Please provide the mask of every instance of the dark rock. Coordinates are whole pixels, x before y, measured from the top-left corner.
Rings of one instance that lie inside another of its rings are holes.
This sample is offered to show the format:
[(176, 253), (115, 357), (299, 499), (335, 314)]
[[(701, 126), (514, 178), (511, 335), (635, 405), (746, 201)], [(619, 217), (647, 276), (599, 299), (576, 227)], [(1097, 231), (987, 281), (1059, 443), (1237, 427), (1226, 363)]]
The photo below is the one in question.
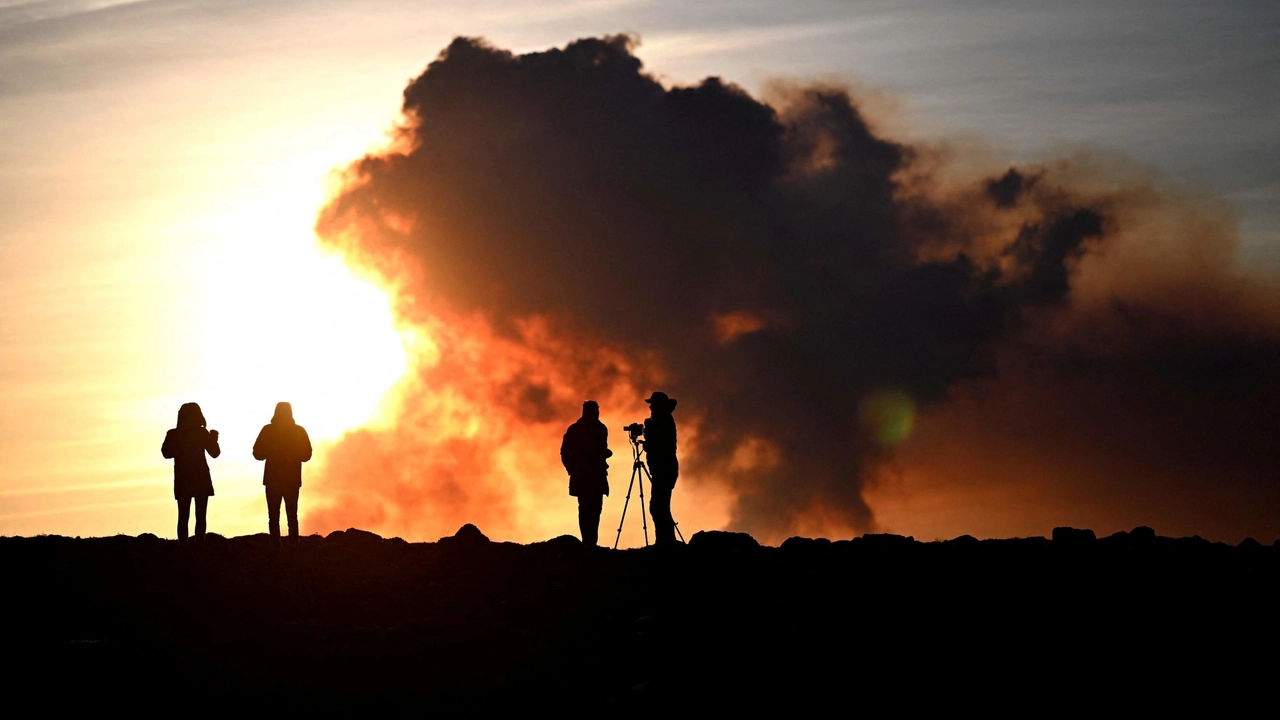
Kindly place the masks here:
[(965, 534), (950, 540), (944, 541), (944, 544), (949, 545), (953, 545), (965, 547), (973, 547), (979, 545), (980, 541), (971, 535)]
[(272, 537), (267, 533), (258, 533), (250, 535), (238, 536), (229, 539), (230, 543), (237, 546), (246, 546), (260, 548), (266, 548), (273, 547), (275, 543)]
[(1263, 549), (1264, 546), (1255, 539), (1251, 537), (1247, 537), (1237, 545), (1238, 548), (1246, 550), (1256, 550)]
[(446, 547), (476, 547), (486, 545), (490, 543), (490, 539), (486, 536), (473, 524), (467, 523), (462, 526), (453, 536), (441, 538), (439, 544)]
[(269, 535), (265, 533), (259, 533), (251, 535), (230, 536), (227, 540), (227, 545), (237, 548), (250, 547), (260, 549), (268, 547), (271, 543), (271, 539)]
[(913, 536), (904, 536), (888, 533), (868, 533), (854, 540), (865, 548), (876, 548), (893, 549), (913, 547), (917, 544)]
[(1072, 545), (1076, 545), (1090, 543), (1096, 540), (1096, 536), (1093, 530), (1089, 529), (1078, 529), (1064, 526), (1054, 528), (1052, 534), (1052, 540), (1055, 544)]
[(152, 533), (146, 532), (148, 533), (143, 533), (137, 536), (137, 540), (151, 542), (160, 540), (157, 536)]
[(1189, 537), (1175, 538), (1163, 538), (1159, 539), (1161, 544), (1182, 552), (1197, 550), (1203, 550), (1209, 548), (1212, 544), (1207, 540), (1198, 535)]
[(559, 551), (577, 551), (581, 550), (583, 546), (580, 539), (577, 536), (565, 534), (550, 539), (541, 543), (535, 543), (535, 545), (539, 545), (555, 549)]
[(354, 528), (350, 528), (345, 531), (335, 531), (326, 536), (326, 540), (332, 542), (355, 543), (378, 543), (382, 542), (383, 538), (377, 534), (367, 531)]
[(1100, 542), (1112, 547), (1131, 549), (1148, 547), (1156, 543), (1156, 535), (1152, 528), (1145, 526), (1139, 526), (1130, 531), (1120, 531), (1101, 539)]
[(1004, 551), (1016, 550), (1020, 551), (1031, 550), (1042, 550), (1053, 546), (1052, 540), (1041, 536), (1030, 536), (1019, 538), (990, 538), (979, 541), (984, 548), (997, 549)]
[(734, 552), (749, 551), (760, 548), (759, 542), (749, 534), (724, 531), (699, 531), (690, 538), (689, 546), (694, 549), (715, 552)]
[(1129, 534), (1131, 541), (1142, 544), (1153, 542), (1156, 538), (1155, 530), (1147, 526), (1140, 526), (1133, 529)]
[(828, 549), (831, 545), (831, 541), (826, 538), (810, 538), (794, 536), (789, 538), (780, 545), (781, 549), (790, 552), (804, 552)]
[(467, 523), (458, 530), (453, 537), (459, 540), (469, 542), (488, 542), (491, 540), (486, 536), (473, 524)]

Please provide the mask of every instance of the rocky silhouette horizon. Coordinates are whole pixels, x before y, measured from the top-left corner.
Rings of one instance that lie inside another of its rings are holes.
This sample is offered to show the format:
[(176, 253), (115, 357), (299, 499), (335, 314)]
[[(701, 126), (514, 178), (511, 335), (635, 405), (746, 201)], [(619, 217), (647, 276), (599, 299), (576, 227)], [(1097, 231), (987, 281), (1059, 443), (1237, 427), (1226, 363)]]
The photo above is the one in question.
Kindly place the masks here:
[(0, 538), (0, 561), (9, 580), (4, 598), (11, 656), (25, 659), (7, 681), (11, 695), (51, 709), (177, 707), (190, 702), (204, 711), (270, 708), (317, 714), (382, 711), (476, 713), (509, 709), (653, 711), (856, 708), (1020, 707), (1016, 699), (1031, 694), (1085, 704), (1104, 695), (1164, 702), (1213, 695), (1229, 681), (1235, 690), (1214, 702), (1238, 703), (1269, 685), (1272, 665), (1262, 658), (1278, 637), (1274, 608), (1280, 550), (1249, 539), (1234, 547), (1198, 538), (1165, 538), (1145, 526), (1098, 539), (1091, 530), (1056, 528), (1051, 538), (979, 540), (969, 536), (929, 543), (887, 533), (837, 541), (792, 537), (778, 547), (762, 546), (747, 534), (713, 531), (694, 534), (687, 546), (616, 551), (584, 548), (572, 535), (526, 545), (491, 541), (472, 524), (436, 543), (411, 543), (353, 528), (303, 539), (277, 552), (266, 534), (226, 538), (211, 533), (201, 546), (184, 546), (149, 535), (78, 539), (56, 536)]

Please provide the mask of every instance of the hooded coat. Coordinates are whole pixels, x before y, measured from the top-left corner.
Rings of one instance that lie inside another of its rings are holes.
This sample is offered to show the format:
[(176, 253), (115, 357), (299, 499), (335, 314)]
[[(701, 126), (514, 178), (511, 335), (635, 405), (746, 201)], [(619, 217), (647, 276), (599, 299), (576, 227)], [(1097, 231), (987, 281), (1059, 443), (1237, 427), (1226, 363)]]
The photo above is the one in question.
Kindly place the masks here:
[(180, 408), (176, 427), (167, 432), (161, 448), (163, 458), (174, 459), (174, 497), (178, 500), (189, 497), (208, 497), (214, 495), (210, 472), (205, 454), (217, 458), (220, 454), (220, 448), (216, 439), (206, 428), (206, 421), (197, 403), (185, 403)]
[(612, 456), (607, 440), (608, 429), (599, 419), (583, 417), (571, 425), (564, 434), (560, 451), (562, 462), (570, 476), (569, 494), (576, 497), (587, 496), (607, 496), (609, 492), (607, 459)]
[(272, 422), (263, 427), (253, 447), (253, 458), (265, 461), (263, 485), (270, 491), (281, 493), (301, 488), (302, 483), (301, 464), (312, 458), (312, 446), (306, 430), (294, 422), (291, 407), (288, 403), (278, 403)]

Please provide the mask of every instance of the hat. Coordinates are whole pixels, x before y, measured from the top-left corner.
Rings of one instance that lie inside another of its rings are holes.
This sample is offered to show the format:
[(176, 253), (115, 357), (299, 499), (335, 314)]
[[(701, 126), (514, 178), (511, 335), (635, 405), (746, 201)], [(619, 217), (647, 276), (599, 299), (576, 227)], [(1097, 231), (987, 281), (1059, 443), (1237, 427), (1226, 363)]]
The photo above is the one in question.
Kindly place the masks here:
[(644, 402), (660, 407), (664, 406), (669, 409), (673, 409), (677, 406), (677, 401), (668, 397), (665, 392), (655, 391)]

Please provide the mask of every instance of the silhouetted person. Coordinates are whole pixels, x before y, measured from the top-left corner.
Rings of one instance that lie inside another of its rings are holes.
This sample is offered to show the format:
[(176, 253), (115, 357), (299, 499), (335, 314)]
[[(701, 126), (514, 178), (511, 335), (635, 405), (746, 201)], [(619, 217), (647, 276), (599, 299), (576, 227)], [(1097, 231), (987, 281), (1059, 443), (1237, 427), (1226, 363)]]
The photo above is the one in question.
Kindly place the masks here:
[(214, 495), (210, 472), (205, 454), (215, 458), (219, 457), (218, 430), (206, 430), (206, 421), (198, 404), (191, 402), (182, 405), (179, 410), (176, 427), (168, 431), (162, 445), (162, 456), (174, 460), (174, 496), (178, 506), (178, 539), (180, 543), (187, 543), (190, 508), (193, 498), (196, 506), (195, 536), (198, 541), (205, 536), (208, 498)]
[(596, 546), (598, 539), (598, 527), (602, 509), (603, 497), (609, 494), (607, 459), (613, 454), (607, 447), (607, 428), (599, 419), (599, 408), (597, 402), (589, 400), (583, 403), (582, 417), (569, 427), (564, 434), (560, 451), (562, 462), (570, 477), (569, 494), (578, 499), (578, 518), (583, 545)]
[(298, 512), (299, 493), (302, 482), (302, 464), (312, 457), (312, 446), (305, 428), (296, 424), (293, 418), (291, 404), (281, 401), (276, 407), (272, 422), (262, 428), (253, 448), (254, 459), (265, 460), (264, 483), (269, 519), (269, 532), (278, 545), (280, 539), (279, 506), (283, 500), (286, 509), (290, 541), (294, 542), (299, 535)]
[(678, 403), (662, 392), (654, 392), (645, 402), (650, 405), (651, 416), (644, 421), (645, 431), (645, 448), (651, 480), (650, 512), (655, 530), (655, 545), (675, 544), (675, 526), (670, 507), (672, 492), (679, 473), (676, 428), (672, 412)]

